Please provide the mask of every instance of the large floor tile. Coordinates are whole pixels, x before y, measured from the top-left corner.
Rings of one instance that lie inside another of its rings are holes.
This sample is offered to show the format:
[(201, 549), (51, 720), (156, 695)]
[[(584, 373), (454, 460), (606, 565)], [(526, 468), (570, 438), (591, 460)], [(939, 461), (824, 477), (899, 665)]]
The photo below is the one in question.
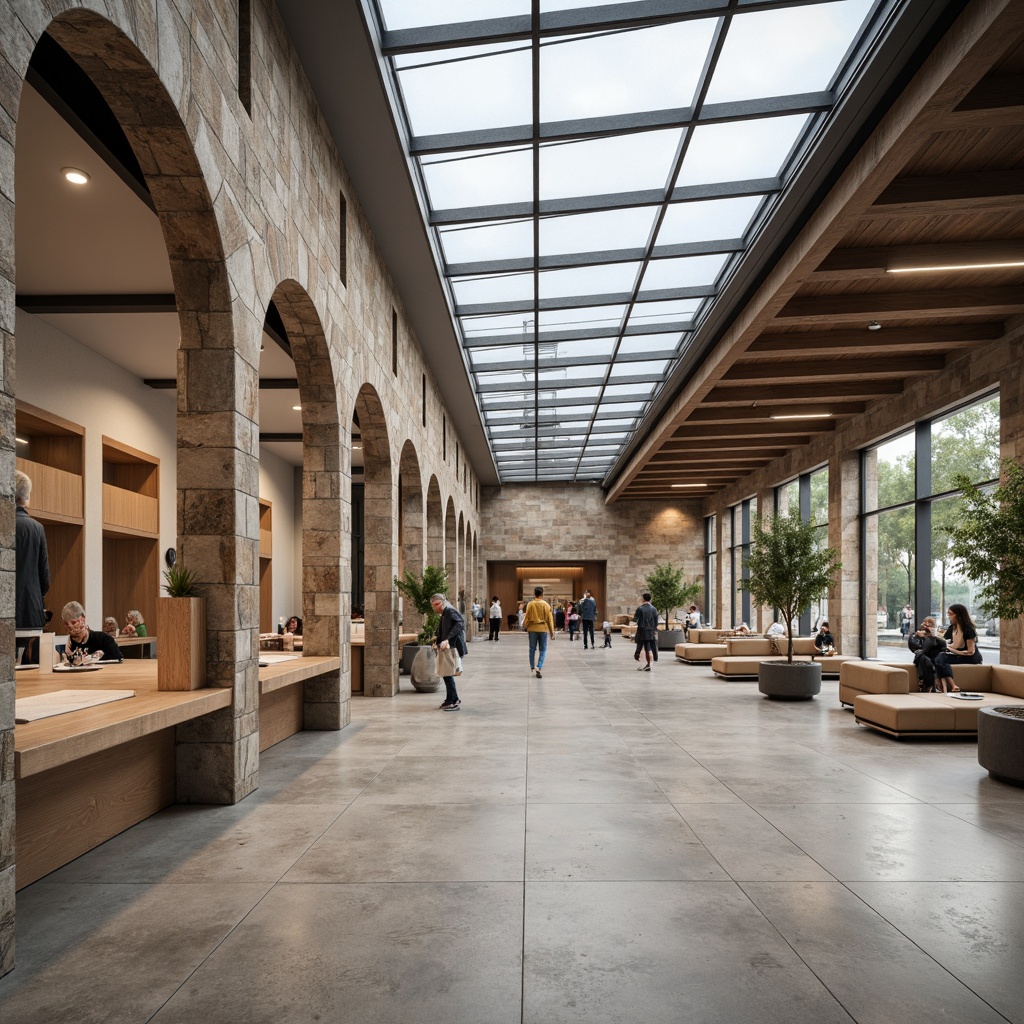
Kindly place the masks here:
[(751, 1021), (760, 1024), (836, 1024), (853, 1020), (739, 889), (731, 882), (530, 883), (526, 889), (524, 992), (523, 1021), (527, 1024), (568, 1024), (572, 1022), (616, 1022), (732, 1024)]
[(387, 804), (362, 801), (352, 806), (317, 840), (284, 877), (284, 882), (479, 881), (519, 881), (523, 880), (525, 815), (522, 804)]
[(526, 796), (526, 767), (524, 756), (490, 753), (471, 758), (455, 756), (413, 756), (394, 759), (361, 794), (360, 799), (365, 801), (410, 804), (525, 802)]
[(530, 804), (527, 815), (526, 852), (526, 877), (535, 880), (676, 880), (725, 879), (726, 875), (687, 825), (670, 806), (607, 804)]
[(520, 1020), (522, 933), (522, 885), (512, 884), (388, 885), (279, 885), (183, 985), (154, 1019), (154, 1024), (193, 1024), (197, 1021), (246, 1024), (307, 1024), (311, 1021), (422, 1024), (517, 1024)]
[[(743, 886), (746, 894), (859, 1024), (892, 1024), (893, 1020), (955, 1021), (959, 1024), (998, 1024), (1004, 1019), (975, 991), (933, 958), (923, 946), (887, 919), (887, 913), (873, 910), (847, 888), (837, 883), (752, 883)], [(895, 884), (885, 882), (879, 888), (892, 889)]]
[(177, 885), (67, 885), (44, 881), (21, 891), (18, 896), (16, 969), (0, 981), (0, 1019), (6, 1024), (139, 1024), (148, 1020), (182, 983), (207, 958), (268, 891), (268, 884), (229, 883)]
[(534, 753), (529, 758), (529, 775), (527, 791), (529, 801), (539, 803), (627, 803), (666, 803), (666, 795), (635, 758), (626, 752), (611, 754), (602, 752), (569, 756)]

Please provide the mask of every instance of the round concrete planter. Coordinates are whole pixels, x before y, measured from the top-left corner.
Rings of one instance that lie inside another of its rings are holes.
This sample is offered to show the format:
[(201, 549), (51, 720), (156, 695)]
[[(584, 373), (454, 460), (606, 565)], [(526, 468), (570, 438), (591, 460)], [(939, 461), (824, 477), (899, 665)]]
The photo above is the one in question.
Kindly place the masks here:
[(436, 658), (433, 649), (428, 646), (416, 648), (416, 652), (413, 658), (410, 673), (411, 682), (416, 690), (420, 692), (428, 693), (437, 691), (441, 682), (440, 677), (436, 675)]
[(812, 662), (795, 662), (791, 664), (784, 660), (761, 662), (759, 668), (759, 692), (772, 699), (787, 700), (798, 700), (811, 699), (821, 691), (821, 664)]
[(1018, 711), (1017, 707), (993, 707), (978, 709), (978, 760), (981, 767), (985, 768), (994, 779), (1018, 786), (1024, 786), (1024, 718), (1012, 713)]
[(416, 655), (421, 648), (419, 644), (414, 642), (403, 645), (401, 649), (400, 666), (400, 674), (411, 675), (413, 661)]
[(659, 651), (672, 651), (677, 644), (685, 642), (685, 634), (683, 630), (671, 629), (673, 630), (659, 630), (658, 637), (658, 647)]

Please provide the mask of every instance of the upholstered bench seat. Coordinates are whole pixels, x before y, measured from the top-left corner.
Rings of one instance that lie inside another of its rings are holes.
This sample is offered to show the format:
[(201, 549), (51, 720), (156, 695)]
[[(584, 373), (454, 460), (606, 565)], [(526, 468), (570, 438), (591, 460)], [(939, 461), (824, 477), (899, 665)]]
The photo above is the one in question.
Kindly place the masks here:
[[(787, 637), (780, 637), (776, 642), (778, 653), (773, 648), (772, 641), (766, 638), (735, 638), (726, 641), (727, 652), (723, 655), (711, 659), (711, 670), (724, 679), (757, 678), (760, 664), (767, 660), (779, 660), (786, 657), (788, 642)], [(841, 667), (846, 662), (860, 660), (848, 655), (818, 656), (812, 637), (793, 637), (794, 661), (806, 662), (815, 661), (821, 664), (823, 676), (838, 675)]]

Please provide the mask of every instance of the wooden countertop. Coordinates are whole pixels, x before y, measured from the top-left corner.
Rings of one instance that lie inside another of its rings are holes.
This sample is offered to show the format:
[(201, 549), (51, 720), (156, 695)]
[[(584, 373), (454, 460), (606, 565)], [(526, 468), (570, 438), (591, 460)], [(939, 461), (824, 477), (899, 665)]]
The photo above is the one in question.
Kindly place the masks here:
[[(398, 638), (399, 646), (404, 645), (413, 641), (417, 638), (418, 633), (400, 633)], [(351, 638), (350, 643), (353, 647), (365, 647), (365, 636)]]
[(264, 694), (293, 684), (300, 681), (340, 668), (341, 662), (340, 658), (323, 656), (300, 656), (292, 660), (277, 663), (259, 669), (260, 693)]
[(157, 689), (157, 660), (142, 660), (102, 666), (102, 671), (90, 673), (59, 673), (40, 675), (31, 670), (19, 672), (16, 679), (16, 697), (23, 697), (66, 689), (130, 689), (136, 692), (135, 697), (29, 723), (18, 724), (15, 729), (15, 778), (23, 778), (231, 705), (232, 691), (226, 688), (208, 688), (192, 691), (161, 691)]

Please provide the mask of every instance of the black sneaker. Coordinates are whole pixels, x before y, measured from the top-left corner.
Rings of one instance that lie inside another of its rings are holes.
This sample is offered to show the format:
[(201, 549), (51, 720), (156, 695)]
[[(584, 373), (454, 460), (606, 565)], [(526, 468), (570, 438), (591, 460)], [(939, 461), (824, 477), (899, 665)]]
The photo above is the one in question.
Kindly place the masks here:
[(643, 668), (643, 671), (648, 672), (652, 671), (651, 665), (649, 664)]
[(542, 674), (540, 670), (538, 668), (536, 671), (536, 675), (537, 679), (542, 678)]
[(452, 706), (451, 702), (445, 700), (439, 707), (440, 710), (449, 710)]
[(461, 704), (461, 700), (457, 700), (451, 703), (447, 702), (441, 706), (441, 709), (447, 711), (453, 711), (458, 710)]

